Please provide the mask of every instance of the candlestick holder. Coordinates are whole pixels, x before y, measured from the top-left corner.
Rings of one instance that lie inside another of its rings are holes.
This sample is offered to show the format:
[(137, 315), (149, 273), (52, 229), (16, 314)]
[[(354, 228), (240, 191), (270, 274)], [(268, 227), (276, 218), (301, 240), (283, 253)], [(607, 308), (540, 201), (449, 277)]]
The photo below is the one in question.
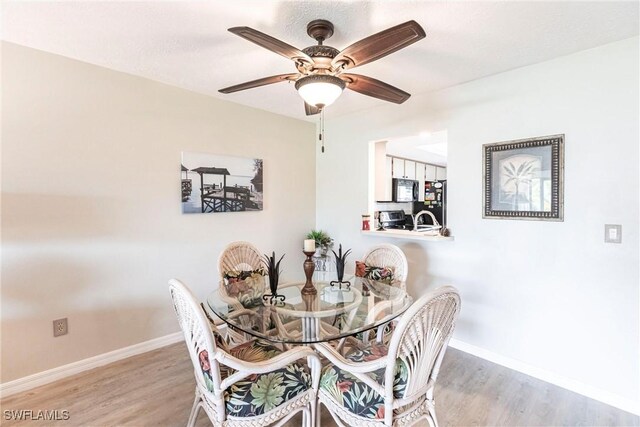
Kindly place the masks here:
[(307, 311), (317, 311), (318, 309), (318, 296), (316, 295), (306, 294), (308, 295), (302, 295), (302, 299), (305, 305), (306, 312)]
[(304, 287), (300, 290), (302, 295), (316, 295), (317, 291), (312, 281), (312, 277), (315, 269), (315, 264), (312, 259), (312, 257), (315, 253), (315, 251), (303, 251), (306, 257), (307, 257), (303, 264), (306, 280)]

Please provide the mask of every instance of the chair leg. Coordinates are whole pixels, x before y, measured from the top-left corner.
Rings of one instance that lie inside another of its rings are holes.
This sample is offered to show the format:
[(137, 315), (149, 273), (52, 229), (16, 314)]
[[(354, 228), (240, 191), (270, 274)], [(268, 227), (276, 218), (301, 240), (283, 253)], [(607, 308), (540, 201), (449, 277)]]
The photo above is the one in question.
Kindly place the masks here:
[(200, 397), (197, 389), (196, 388), (194, 403), (191, 410), (189, 418), (187, 423), (187, 427), (194, 427), (200, 408)]
[(319, 399), (316, 399), (315, 407), (316, 405), (315, 414), (315, 418), (316, 416), (315, 423), (315, 427), (321, 427), (321, 403)]
[(317, 417), (316, 413), (317, 407), (315, 400), (311, 400), (309, 403), (310, 414), (309, 415), (309, 421), (307, 425), (310, 427), (315, 427), (317, 424)]
[(431, 427), (438, 427), (437, 417), (436, 416), (435, 409), (432, 405), (432, 407), (430, 407), (427, 414), (426, 413), (426, 417)]

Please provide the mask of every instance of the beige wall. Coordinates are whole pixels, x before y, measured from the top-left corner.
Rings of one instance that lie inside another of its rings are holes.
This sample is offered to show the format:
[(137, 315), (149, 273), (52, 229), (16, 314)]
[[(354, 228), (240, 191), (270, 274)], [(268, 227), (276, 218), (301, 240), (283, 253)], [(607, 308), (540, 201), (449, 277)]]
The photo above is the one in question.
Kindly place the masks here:
[[(216, 259), (222, 248), (232, 240), (250, 240), (263, 251), (287, 252), (285, 270), (289, 277), (300, 275), (302, 259), (299, 249), (303, 235), (315, 224), (315, 178), (314, 125), (249, 108), (73, 60), (3, 42), (2, 46), (2, 383), (14, 379), (177, 331), (166, 283), (172, 276), (185, 280), (202, 299), (216, 286)], [(265, 211), (203, 215), (181, 215), (179, 173), (181, 150), (264, 158), (265, 170)], [(68, 316), (70, 334), (53, 339), (51, 320)]]

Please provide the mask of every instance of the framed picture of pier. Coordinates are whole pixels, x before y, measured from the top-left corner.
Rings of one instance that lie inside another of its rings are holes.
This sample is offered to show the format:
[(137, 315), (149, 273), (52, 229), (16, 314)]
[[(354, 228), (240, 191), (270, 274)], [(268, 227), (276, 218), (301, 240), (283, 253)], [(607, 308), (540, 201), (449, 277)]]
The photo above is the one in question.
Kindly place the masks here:
[(498, 219), (532, 219), (556, 221), (563, 221), (563, 186), (564, 164), (564, 135), (552, 135), (483, 145), (484, 154), (483, 217)]
[(263, 209), (263, 163), (262, 159), (189, 152), (182, 152), (181, 177), (182, 199), (182, 213), (205, 213), (251, 211), (258, 211)]

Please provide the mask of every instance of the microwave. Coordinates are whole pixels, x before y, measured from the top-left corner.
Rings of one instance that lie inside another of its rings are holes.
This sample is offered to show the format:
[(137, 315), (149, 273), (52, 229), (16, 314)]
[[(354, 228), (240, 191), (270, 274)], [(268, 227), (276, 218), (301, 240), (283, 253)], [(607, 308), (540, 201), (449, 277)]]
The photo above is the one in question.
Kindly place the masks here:
[(393, 202), (411, 202), (418, 201), (419, 189), (418, 190), (419, 182), (415, 180), (392, 178), (392, 194)]

